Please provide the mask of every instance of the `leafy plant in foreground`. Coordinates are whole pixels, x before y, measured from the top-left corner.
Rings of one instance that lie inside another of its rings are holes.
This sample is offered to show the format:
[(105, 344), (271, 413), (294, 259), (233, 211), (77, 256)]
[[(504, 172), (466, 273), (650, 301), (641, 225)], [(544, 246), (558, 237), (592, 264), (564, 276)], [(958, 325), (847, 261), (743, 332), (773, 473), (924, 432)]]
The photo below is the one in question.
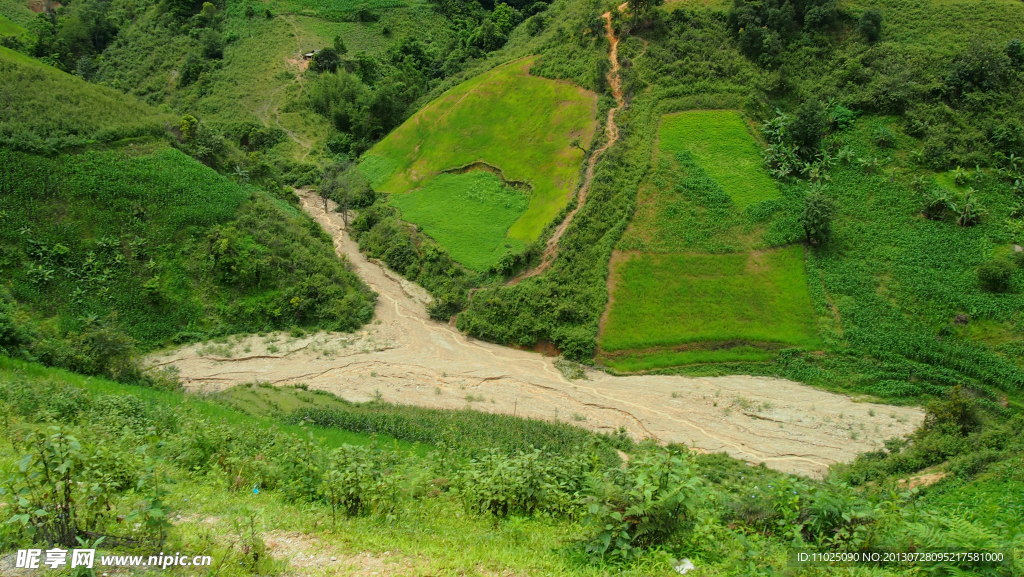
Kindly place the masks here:
[(584, 521), (591, 528), (582, 545), (592, 560), (620, 562), (636, 558), (647, 548), (662, 544), (692, 523), (701, 483), (693, 471), (691, 461), (683, 454), (669, 450), (653, 450), (634, 455), (625, 469), (611, 469), (591, 479), (587, 513)]

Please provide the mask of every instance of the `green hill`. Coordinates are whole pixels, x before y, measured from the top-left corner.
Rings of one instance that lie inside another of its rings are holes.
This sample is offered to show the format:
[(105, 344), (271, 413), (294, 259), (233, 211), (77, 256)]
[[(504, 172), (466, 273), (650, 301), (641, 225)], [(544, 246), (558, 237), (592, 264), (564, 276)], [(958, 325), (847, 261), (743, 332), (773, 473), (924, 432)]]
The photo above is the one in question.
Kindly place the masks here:
[(160, 137), (172, 120), (170, 116), (160, 113), (151, 107), (111, 89), (86, 83), (74, 77), (7, 48), (0, 47), (0, 74), (5, 79), (0, 88), (0, 102), (5, 110), (0, 120), (0, 145), (32, 150), (52, 150), (70, 146), (78, 146), (142, 136)]
[[(1, 64), (13, 80), (0, 88), (10, 114), (4, 116), (3, 129), (10, 136), (0, 154), (0, 324), (14, 327), (0, 339), (0, 349), (87, 373), (105, 373), (125, 379), (142, 379), (131, 360), (136, 351), (225, 334), (302, 327), (350, 331), (370, 320), (373, 296), (335, 255), (327, 236), (296, 208), (266, 190), (233, 181), (168, 145), (163, 126), (168, 117), (125, 95), (91, 84), (4, 48)], [(28, 151), (76, 146), (78, 151), (46, 155)], [(194, 134), (182, 134), (183, 147), (196, 146)]]

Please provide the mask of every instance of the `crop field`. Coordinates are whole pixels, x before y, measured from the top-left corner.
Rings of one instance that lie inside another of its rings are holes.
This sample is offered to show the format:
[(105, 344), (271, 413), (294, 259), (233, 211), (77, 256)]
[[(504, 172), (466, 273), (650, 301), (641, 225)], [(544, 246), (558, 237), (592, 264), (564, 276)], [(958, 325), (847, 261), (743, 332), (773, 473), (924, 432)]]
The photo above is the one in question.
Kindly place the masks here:
[(673, 346), (694, 343), (729, 343), (734, 342), (779, 343), (791, 346), (812, 346), (816, 344), (814, 320), (809, 314), (810, 301), (804, 276), (802, 247), (793, 246), (771, 251), (714, 255), (699, 254), (639, 255), (629, 257), (613, 270), (616, 304), (608, 315), (602, 347), (607, 351)]
[(527, 74), (533, 59), (523, 59), (506, 64), (455, 87), (424, 108), (369, 151), (360, 167), (377, 190), (398, 195), (411, 192), (426, 185), (444, 171), (481, 163), (497, 168), (507, 181), (520, 181), (530, 185), (531, 191), (528, 207), (508, 230), (508, 239), (526, 244), (535, 241), (543, 230), (568, 203), (578, 183), (583, 151), (573, 146), (574, 140), (584, 148), (591, 142), (596, 126), (596, 95), (567, 83), (535, 77)]
[(668, 115), (663, 118), (659, 131), (660, 149), (667, 151), (689, 151), (711, 178), (715, 180), (741, 210), (754, 203), (773, 198), (779, 194), (776, 184), (762, 167), (763, 161), (760, 149), (753, 139), (743, 119), (738, 112), (729, 110), (698, 110)]
[(273, 0), (270, 4), (273, 11), (281, 13), (300, 14), (331, 20), (338, 20), (347, 18), (352, 13), (358, 10), (379, 11), (387, 9), (414, 6), (421, 6), (429, 4), (424, 0)]
[(1024, 4), (1016, 0), (934, 0), (927, 2), (918, 2), (914, 0), (841, 0), (840, 5), (856, 15), (871, 8), (883, 12), (884, 22), (883, 40), (924, 48), (939, 54), (953, 54), (981, 36), (965, 33), (964, 23), (969, 22), (970, 30), (985, 31), (984, 36), (986, 40), (1004, 43), (1015, 37), (1021, 37), (1020, 24), (1024, 19)]
[(787, 210), (775, 210), (788, 202), (761, 166), (761, 155), (740, 114), (734, 111), (692, 111), (663, 116), (659, 132), (658, 146), (639, 194), (636, 211), (614, 254), (609, 274), (610, 301), (599, 333), (600, 361), (617, 370), (632, 371), (702, 363), (768, 361), (778, 349), (788, 347), (811, 348), (818, 346), (817, 324), (807, 286), (802, 247), (790, 244), (800, 236)]
[(475, 171), (463, 174), (442, 174), (413, 192), (395, 196), (391, 203), (401, 210), (403, 219), (418, 224), (426, 234), (447, 248), (453, 259), (474, 270), (482, 271), (494, 264), (504, 253), (521, 251), (524, 247), (523, 242), (506, 237), (509, 228), (526, 210), (529, 200), (526, 194), (504, 184), (499, 177), (488, 172)]
[(4, 102), (4, 112), (0, 119), (0, 143), (13, 143), (31, 148), (82, 144), (92, 142), (104, 142), (134, 136), (163, 134), (163, 123), (169, 118), (160, 114), (154, 109), (111, 89), (83, 82), (77, 78), (4, 47), (0, 47), (0, 102)]

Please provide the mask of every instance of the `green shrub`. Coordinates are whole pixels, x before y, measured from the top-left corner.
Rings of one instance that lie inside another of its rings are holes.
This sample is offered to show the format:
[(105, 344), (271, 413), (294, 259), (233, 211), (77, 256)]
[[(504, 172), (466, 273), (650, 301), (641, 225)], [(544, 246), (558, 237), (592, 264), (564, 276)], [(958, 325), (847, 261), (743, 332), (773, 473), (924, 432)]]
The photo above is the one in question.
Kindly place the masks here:
[(646, 450), (632, 457), (625, 469), (611, 469), (593, 477), (588, 488), (587, 511), (584, 522), (590, 528), (583, 542), (584, 549), (592, 560), (618, 562), (634, 559), (646, 549), (661, 544), (693, 523), (701, 486), (699, 479), (694, 473), (690, 459), (684, 454), (668, 450)]
[(989, 292), (998, 293), (1005, 293), (1010, 291), (1012, 287), (1012, 278), (1016, 267), (1009, 259), (997, 259), (985, 263), (980, 266), (977, 271), (977, 275), (979, 283), (982, 289)]
[(570, 512), (579, 503), (579, 492), (583, 485), (584, 471), (578, 459), (548, 453), (534, 449), (526, 451), (518, 451), (510, 455), (494, 450), (472, 460), (459, 472), (458, 487), (464, 503), (468, 511), (503, 517), (511, 515), (532, 515), (542, 511), (551, 513)]
[(389, 515), (396, 507), (397, 493), (397, 485), (395, 472), (396, 460), (394, 455), (372, 447), (345, 445), (332, 452), (319, 489), (319, 497), (331, 507), (332, 518), (335, 522), (338, 511), (347, 516), (360, 516), (372, 513)]

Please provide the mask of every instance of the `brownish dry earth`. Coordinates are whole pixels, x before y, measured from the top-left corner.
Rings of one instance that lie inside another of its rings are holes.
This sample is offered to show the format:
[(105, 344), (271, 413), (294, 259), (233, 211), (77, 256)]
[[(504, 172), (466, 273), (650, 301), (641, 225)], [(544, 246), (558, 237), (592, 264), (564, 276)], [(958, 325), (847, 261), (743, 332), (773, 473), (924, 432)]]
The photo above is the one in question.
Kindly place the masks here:
[(924, 418), (921, 409), (868, 403), (782, 379), (747, 376), (697, 378), (678, 376), (613, 376), (588, 369), (586, 380), (569, 380), (556, 368), (552, 357), (475, 340), (447, 325), (430, 320), (424, 306), (430, 299), (424, 290), (363, 255), (345, 231), (341, 216), (311, 191), (298, 191), (304, 209), (331, 234), (338, 254), (348, 259), (359, 276), (379, 294), (374, 322), (353, 334), (321, 333), (294, 338), (284, 334), (238, 337), (225, 344), (196, 344), (149, 358), (150, 366), (175, 366), (187, 388), (195, 392), (213, 391), (244, 383), (307, 384), (353, 401), (364, 401), (379, 397), (388, 402), (447, 409), (465, 408), (573, 423), (597, 431), (610, 432), (622, 427), (635, 437), (682, 443), (702, 452), (725, 452), (736, 458), (784, 471), (818, 477), (833, 463), (851, 461), (858, 453), (879, 448), (884, 439), (910, 434)]

